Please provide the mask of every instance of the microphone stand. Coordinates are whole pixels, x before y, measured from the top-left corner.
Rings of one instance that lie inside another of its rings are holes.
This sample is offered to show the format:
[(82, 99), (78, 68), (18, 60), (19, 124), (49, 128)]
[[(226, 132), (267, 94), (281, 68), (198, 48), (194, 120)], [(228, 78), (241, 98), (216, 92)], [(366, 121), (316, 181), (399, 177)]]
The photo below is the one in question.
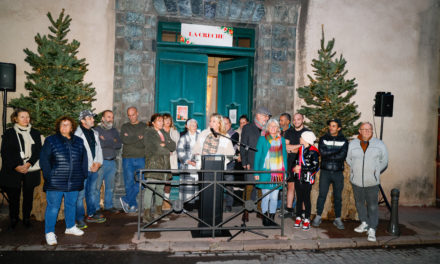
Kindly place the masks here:
[(239, 144), (237, 145), (244, 147), (246, 151), (251, 150), (256, 152), (259, 151), (255, 148), (251, 147), (250, 146), (240, 142), (241, 141), (235, 140), (229, 137), (214, 131), (214, 129), (210, 128), (211, 133), (216, 137), (219, 136), (223, 137), (228, 139), (235, 144)]
[[(242, 229), (228, 239), (228, 242), (235, 238), (237, 236), (242, 233), (244, 234), (246, 231), (263, 237), (268, 238), (268, 236), (264, 234), (251, 229), (251, 227), (249, 228), (247, 227), (246, 222), (242, 217), (242, 223), (241, 225)], [(216, 137), (219, 136), (224, 137), (228, 139), (232, 142), (239, 145), (240, 146), (244, 147), (246, 151), (251, 150), (256, 152), (258, 151), (257, 149), (245, 144), (226, 136), (216, 132), (213, 128), (210, 128), (211, 133)], [(237, 216), (246, 212), (246, 204), (245, 202), (244, 207), (242, 210)], [(232, 217), (235, 218), (236, 216)], [(266, 216), (261, 216), (264, 217)]]

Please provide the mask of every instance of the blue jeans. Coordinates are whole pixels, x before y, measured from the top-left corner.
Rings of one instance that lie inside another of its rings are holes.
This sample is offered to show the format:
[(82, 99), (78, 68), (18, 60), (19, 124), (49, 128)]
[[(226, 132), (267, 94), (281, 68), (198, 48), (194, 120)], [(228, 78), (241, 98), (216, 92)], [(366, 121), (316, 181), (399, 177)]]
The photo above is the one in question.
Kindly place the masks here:
[(145, 158), (123, 158), (122, 162), (123, 168), (124, 181), (126, 194), (122, 199), (131, 207), (132, 206), (138, 207), (136, 199), (139, 191), (138, 183), (136, 183), (134, 179), (136, 170), (143, 169), (145, 168)]
[(67, 229), (73, 227), (75, 224), (75, 207), (78, 195), (78, 191), (65, 192), (59, 191), (46, 191), (46, 197), (47, 205), (45, 215), (45, 232), (46, 234), (50, 232), (55, 232), (55, 227), (61, 202), (64, 195), (64, 210), (66, 226)]
[(95, 206), (98, 195), (96, 184), (97, 186), (98, 173), (89, 171), (88, 176), (84, 183), (84, 189), (79, 192), (76, 207), (76, 220), (83, 220), (85, 215), (84, 208), (84, 199), (85, 197), (87, 208), (87, 216), (91, 216), (95, 214), (97, 210)]
[[(270, 214), (272, 214), (276, 213), (277, 205), (278, 201), (278, 197), (279, 189), (275, 190), (268, 195), (263, 198), (261, 204), (262, 212), (265, 213), (266, 213), (268, 210)], [(262, 189), (262, 192), (263, 196), (271, 190), (269, 189)]]
[(102, 165), (98, 172), (97, 187), (98, 198), (96, 202), (95, 208), (98, 209), (100, 208), (100, 194), (101, 188), (103, 181), (105, 184), (104, 207), (104, 209), (111, 209), (113, 206), (113, 192), (115, 183), (116, 165), (115, 160), (104, 160)]
[[(78, 220), (84, 220), (85, 213), (84, 208), (85, 190), (86, 188), (84, 187), (82, 190), (78, 192), (78, 194), (76, 204), (76, 210), (75, 219)], [(84, 184), (85, 187), (86, 186), (87, 182), (87, 179), (85, 179)]]

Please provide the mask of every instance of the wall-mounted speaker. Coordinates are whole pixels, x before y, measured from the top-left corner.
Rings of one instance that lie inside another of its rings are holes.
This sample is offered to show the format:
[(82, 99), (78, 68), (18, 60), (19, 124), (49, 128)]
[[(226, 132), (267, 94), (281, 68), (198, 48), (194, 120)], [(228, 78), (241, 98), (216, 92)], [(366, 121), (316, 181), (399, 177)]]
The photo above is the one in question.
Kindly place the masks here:
[(393, 106), (394, 96), (389, 92), (377, 92), (375, 98), (375, 106), (374, 108), (375, 112), (375, 116), (377, 116), (392, 117), (393, 113)]
[(8, 63), (4, 63), (0, 62), (0, 90), (3, 90), (11, 92), (15, 92), (16, 90), (16, 65), (14, 64)]

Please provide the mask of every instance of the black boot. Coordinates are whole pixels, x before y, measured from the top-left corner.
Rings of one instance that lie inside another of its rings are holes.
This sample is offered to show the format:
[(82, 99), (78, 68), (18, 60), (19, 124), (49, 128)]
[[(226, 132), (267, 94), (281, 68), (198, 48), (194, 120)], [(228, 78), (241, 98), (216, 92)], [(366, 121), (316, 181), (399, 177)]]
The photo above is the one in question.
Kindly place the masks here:
[(32, 226), (30, 219), (31, 218), (24, 218), (23, 221), (23, 225), (27, 228), (31, 228)]
[(270, 221), (268, 220), (270, 226), (277, 226), (277, 225), (274, 219), (275, 219), (275, 213), (273, 214), (269, 214), (269, 218), (273, 221)]
[(293, 208), (287, 208), (286, 206), (283, 217), (286, 218), (293, 218), (295, 216)]
[(262, 216), (262, 222), (263, 226), (270, 226), (270, 220), (266, 217), (269, 217), (269, 214), (267, 213), (263, 215)]
[(14, 230), (17, 225), (19, 220), (16, 218), (10, 218), (10, 224), (9, 228), (10, 230)]

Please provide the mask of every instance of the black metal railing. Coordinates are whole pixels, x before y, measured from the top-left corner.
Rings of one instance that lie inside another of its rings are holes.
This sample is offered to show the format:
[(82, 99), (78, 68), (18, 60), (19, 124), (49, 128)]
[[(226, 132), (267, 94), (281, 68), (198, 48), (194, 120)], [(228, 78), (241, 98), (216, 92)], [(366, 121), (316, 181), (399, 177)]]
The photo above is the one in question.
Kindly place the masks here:
[[(142, 169), (135, 172), (135, 179), (139, 184), (139, 191), (141, 194), (140, 201), (141, 201), (138, 212), (138, 240), (140, 237), (140, 232), (147, 232), (178, 231), (202, 231), (206, 230), (211, 231), (211, 237), (215, 238), (217, 231), (228, 230), (237, 230), (238, 232), (230, 237), (229, 241), (241, 233), (248, 231), (266, 237), (266, 235), (256, 232), (253, 230), (276, 229), (280, 229), (282, 237), (284, 234), (284, 217), (281, 217), (281, 223), (278, 224), (258, 209), (257, 204), (265, 197), (269, 195), (277, 189), (281, 189), (281, 215), (284, 215), (284, 211), (286, 171), (262, 171), (240, 170), (173, 170), (151, 169)], [(184, 209), (184, 205), (194, 199), (202, 193), (207, 191), (211, 186), (213, 187), (212, 222), (208, 223)], [(153, 193), (153, 198), (155, 195), (162, 198), (164, 202), (168, 202), (171, 206), (170, 210), (157, 217), (146, 223), (143, 223), (143, 188), (149, 188)], [(207, 184), (195, 193), (182, 201), (180, 198), (176, 200), (172, 200), (157, 192), (148, 184), (160, 184), (183, 185), (192, 185)], [(222, 190), (233, 196), (235, 200), (242, 204), (240, 210), (219, 223), (216, 223), (216, 203), (218, 187)], [(226, 174), (255, 174), (280, 173), (284, 174), (283, 181), (277, 182), (247, 181), (233, 181), (217, 180), (217, 173)], [(267, 188), (271, 190), (255, 200), (245, 200), (226, 187), (226, 185), (238, 185), (242, 186), (249, 185), (255, 185), (258, 184), (277, 184), (272, 188)], [(173, 227), (155, 228), (150, 226), (159, 221), (163, 218), (172, 214), (185, 214), (203, 225), (202, 226), (188, 227)], [(275, 224), (274, 226), (247, 226), (244, 222), (239, 226), (233, 226), (227, 225), (230, 221), (243, 214), (246, 211), (250, 213), (255, 212)], [(213, 180), (164, 180), (146, 179), (144, 173), (159, 173), (179, 175), (186, 174), (198, 174), (200, 179), (200, 175), (207, 173), (214, 174)]]

